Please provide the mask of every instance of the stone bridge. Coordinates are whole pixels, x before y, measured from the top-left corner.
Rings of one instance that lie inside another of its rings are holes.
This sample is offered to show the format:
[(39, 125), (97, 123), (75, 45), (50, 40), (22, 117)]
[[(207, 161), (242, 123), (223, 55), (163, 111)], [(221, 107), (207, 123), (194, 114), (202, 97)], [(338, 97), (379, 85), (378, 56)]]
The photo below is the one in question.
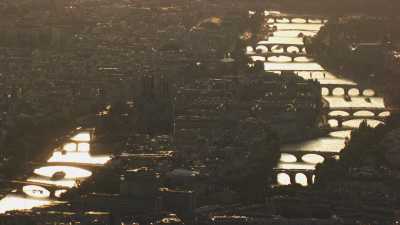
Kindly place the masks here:
[(50, 162), (40, 163), (34, 162), (29, 164), (36, 168), (40, 167), (57, 166), (64, 166), (75, 167), (92, 171), (92, 172), (97, 169), (104, 167), (103, 165), (99, 164), (83, 163), (65, 162)]
[(29, 196), (23, 191), (23, 187), (25, 186), (32, 185), (41, 187), (47, 190), (50, 194), (49, 198), (52, 199), (53, 199), (57, 198), (56, 193), (58, 191), (65, 190), (69, 189), (68, 188), (64, 186), (60, 186), (49, 184), (42, 183), (38, 182), (22, 181), (14, 180), (10, 180), (12, 181), (6, 181), (11, 184), (12, 184), (15, 189), (17, 190), (16, 193), (16, 194), (20, 194), (25, 196)]
[(303, 160), (303, 156), (308, 155), (317, 155), (321, 156), (325, 159), (334, 157), (339, 156), (340, 153), (336, 152), (329, 152), (323, 151), (325, 152), (307, 151), (292, 151), (284, 150), (279, 153), (284, 154), (290, 155), (296, 157), (296, 162), (302, 162), (307, 163), (307, 162)]
[(307, 179), (307, 183), (308, 185), (312, 185), (314, 182), (315, 170), (296, 169), (285, 169), (275, 168), (274, 167), (273, 172), (272, 180), (276, 181), (277, 184), (278, 182), (278, 175), (281, 174), (285, 174), (289, 176), (290, 180), (290, 184), (294, 184), (297, 183), (296, 180), (296, 175), (301, 174), (305, 175), (305, 176)]
[(310, 59), (311, 60), (307, 62), (313, 62), (315, 61), (311, 55), (310, 54), (302, 53), (279, 53), (267, 52), (265, 53), (255, 51), (258, 53), (249, 56), (257, 56), (265, 58), (266, 63), (267, 62), (272, 62), (267, 58), (275, 56), (278, 57), (290, 57), (290, 61), (293, 62), (295, 62), (295, 59), (299, 57), (305, 57)]
[[(321, 84), (321, 89), (323, 89), (327, 90), (327, 94), (324, 96), (333, 96), (334, 94), (333, 92), (336, 90), (341, 90), (343, 91), (343, 95), (356, 96), (367, 96), (365, 92), (367, 91), (365, 90), (372, 90), (373, 92), (374, 93), (369, 96), (378, 96), (378, 95), (377, 91), (371, 88), (365, 87), (359, 85), (353, 84)], [(356, 94), (351, 94), (350, 91), (353, 90), (357, 92)]]
[(384, 123), (387, 119), (387, 117), (377, 115), (371, 116), (353, 115), (344, 116), (340, 115), (328, 115), (327, 118), (329, 120), (336, 120), (338, 124), (337, 126), (339, 127), (343, 127), (343, 122), (351, 120), (360, 119), (367, 119), (376, 120)]
[[(392, 108), (385, 108), (367, 107), (334, 107), (330, 108), (323, 109), (323, 110), (327, 115), (328, 116), (333, 112), (337, 111), (338, 112), (343, 112), (347, 113), (347, 115), (343, 117), (350, 116), (355, 116), (355, 117), (359, 116), (361, 119), (361, 117), (364, 119), (372, 118), (376, 116), (378, 116), (385, 117), (381, 115), (383, 114), (381, 113), (388, 112), (398, 112), (398, 109)], [(360, 116), (356, 114), (360, 112), (369, 112), (372, 114), (368, 116)]]
[(268, 52), (273, 52), (273, 47), (275, 47), (282, 48), (284, 53), (297, 53), (297, 51), (295, 51), (289, 52), (289, 48), (292, 47), (293, 47), (297, 48), (298, 52), (299, 53), (304, 54), (306, 53), (306, 49), (304, 45), (305, 44), (298, 44), (280, 43), (260, 43), (256, 45), (259, 46), (265, 46)]
[[(274, 23), (295, 23), (295, 21), (293, 20), (299, 19), (304, 20), (304, 23), (309, 24), (307, 23), (319, 24), (323, 24), (327, 22), (328, 20), (328, 19), (322, 16), (301, 15), (274, 15), (272, 16), (267, 16), (267, 18), (272, 19), (273, 19)], [(286, 20), (288, 22), (282, 22), (282, 20)]]

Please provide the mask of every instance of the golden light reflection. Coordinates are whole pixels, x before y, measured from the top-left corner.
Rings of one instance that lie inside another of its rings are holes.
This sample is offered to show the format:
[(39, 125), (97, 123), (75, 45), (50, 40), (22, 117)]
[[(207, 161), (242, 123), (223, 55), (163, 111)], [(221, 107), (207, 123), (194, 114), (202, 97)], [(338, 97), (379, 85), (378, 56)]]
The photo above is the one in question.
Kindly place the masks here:
[(316, 154), (307, 154), (303, 156), (302, 155), (302, 160), (307, 163), (312, 164), (314, 164), (323, 163), (325, 159), (323, 156)]
[(88, 143), (79, 143), (78, 146), (78, 151), (81, 152), (89, 152), (90, 150), (90, 144)]
[(288, 174), (284, 173), (280, 173), (278, 174), (277, 175), (277, 183), (280, 185), (289, 185), (291, 184), (290, 177)]
[(297, 173), (295, 176), (295, 181), (296, 183), (301, 185), (302, 186), (308, 186), (308, 183), (306, 175), (302, 173)]
[(351, 136), (351, 130), (347, 130), (343, 131), (339, 131), (331, 132), (330, 131), (329, 136), (337, 138), (341, 138), (345, 139), (346, 138), (350, 138)]
[(27, 185), (23, 187), (23, 192), (27, 195), (31, 197), (38, 198), (48, 198), (50, 196), (50, 192), (45, 188), (40, 186), (34, 185)]
[(379, 113), (379, 115), (377, 116), (384, 117), (388, 117), (392, 114), (388, 111), (386, 111)]
[[(360, 125), (364, 120), (362, 119), (355, 119), (351, 120), (343, 122), (343, 126), (346, 126), (354, 128), (358, 128)], [(381, 124), (385, 124), (381, 121), (380, 121), (372, 119), (366, 119), (368, 126), (372, 127), (376, 127)]]
[(297, 161), (297, 160), (296, 156), (295, 156), (291, 154), (285, 153), (281, 153), (280, 161), (286, 163), (292, 163)]
[(65, 174), (65, 179), (69, 179), (84, 178), (88, 177), (92, 175), (92, 172), (91, 172), (87, 170), (75, 167), (67, 166), (45, 166), (47, 167), (42, 167), (34, 170), (34, 173), (41, 176), (49, 177), (49, 178), (53, 177), (55, 173), (60, 172), (66, 173)]
[(83, 142), (89, 142), (91, 141), (91, 137), (89, 132), (82, 132), (77, 134), (71, 138), (72, 141)]
[(44, 184), (46, 184), (58, 186), (69, 188), (71, 188), (76, 186), (76, 181), (74, 180), (52, 180), (40, 178), (32, 177), (30, 178), (28, 178), (27, 181), (32, 182)]
[(68, 152), (64, 154), (58, 151), (55, 151), (48, 161), (49, 162), (56, 162), (75, 163), (96, 164), (104, 164), (108, 162), (111, 158), (110, 156), (92, 156), (87, 152)]
[(29, 209), (46, 205), (51, 205), (52, 202), (48, 200), (40, 199), (31, 199), (13, 195), (7, 195), (7, 196), (0, 200), (0, 213), (4, 213), (8, 211), (15, 210), (22, 210)]
[(63, 146), (63, 150), (70, 152), (77, 151), (77, 144), (75, 143), (68, 143)]
[(56, 196), (54, 197), (60, 198), (62, 194), (66, 193), (68, 191), (65, 189), (59, 189), (61, 190), (56, 190), (54, 194)]
[(306, 19), (300, 18), (293, 18), (292, 21), (292, 23), (306, 23)]

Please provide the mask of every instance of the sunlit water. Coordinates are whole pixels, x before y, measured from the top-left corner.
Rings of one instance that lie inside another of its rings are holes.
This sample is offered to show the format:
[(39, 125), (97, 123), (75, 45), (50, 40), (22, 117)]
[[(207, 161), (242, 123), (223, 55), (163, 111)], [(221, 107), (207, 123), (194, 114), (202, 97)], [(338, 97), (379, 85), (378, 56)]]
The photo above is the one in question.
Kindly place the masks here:
[(307, 30), (309, 31), (301, 30), (277, 30), (279, 31), (273, 33), (274, 37), (281, 37), (288, 38), (293, 37), (291, 38), (299, 37), (301, 34), (305, 36), (315, 36), (317, 33), (317, 31), (313, 31)]
[(54, 152), (50, 159), (47, 161), (50, 162), (73, 163), (97, 164), (104, 164), (111, 159), (110, 158), (109, 156), (93, 156), (88, 152), (68, 152), (64, 153), (64, 152), (57, 151), (55, 152)]
[[(365, 118), (370, 126), (374, 127), (382, 123), (381, 121), (367, 118), (375, 115), (367, 108), (380, 109), (385, 109), (384, 98), (375, 96), (374, 90), (366, 90), (362, 93), (357, 87), (357, 83), (348, 79), (342, 78), (325, 70), (322, 66), (305, 56), (297, 57), (292, 62), (292, 58), (284, 55), (283, 48), (276, 47), (273, 52), (277, 53), (282, 52), (281, 56), (270, 56), (264, 63), (264, 67), (266, 71), (275, 72), (279, 74), (283, 71), (294, 71), (297, 75), (307, 79), (316, 79), (323, 85), (355, 85), (348, 93), (344, 93), (344, 89), (339, 88), (333, 90), (333, 95), (329, 97), (327, 88), (322, 88), (321, 93), (331, 110), (329, 116), (347, 116), (350, 114), (344, 109), (353, 109), (358, 108), (360, 111), (352, 112), (354, 116), (363, 117), (360, 118), (343, 121), (342, 125), (349, 128), (357, 128)], [(325, 152), (338, 153), (344, 148), (346, 139), (350, 138), (351, 130), (329, 132), (328, 136), (286, 145), (281, 148), (282, 154), (277, 168), (291, 170), (314, 170), (316, 164), (321, 163), (326, 159), (319, 154)], [(323, 25), (320, 20), (312, 20), (306, 25), (304, 18), (295, 18), (290, 24), (288, 19), (280, 19), (275, 24), (273, 19), (268, 20), (269, 26), (278, 28), (268, 40), (258, 42), (260, 44), (291, 44), (298, 45), (303, 40), (299, 35), (314, 36), (318, 32)], [(306, 176), (302, 173), (298, 173), (291, 180), (288, 174), (282, 172), (277, 175), (277, 183), (281, 185), (287, 185), (293, 182), (305, 186), (309, 183)], [(329, 119), (328, 124), (332, 127), (336, 127), (339, 125), (337, 119)], [(300, 152), (308, 152), (299, 158), (289, 152)], [(378, 116), (387, 117), (391, 113), (383, 110)], [(345, 94), (349, 95), (350, 99), (345, 98)], [(314, 183), (315, 175), (312, 179)]]
[(5, 213), (6, 211), (15, 210), (21, 210), (30, 209), (34, 207), (38, 207), (46, 205), (51, 205), (52, 201), (44, 199), (40, 199), (26, 198), (21, 196), (13, 195), (15, 194), (10, 194), (0, 200), (0, 213)]
[[(110, 160), (110, 156), (92, 156), (90, 153), (90, 144), (92, 137), (90, 132), (82, 131), (71, 137), (69, 142), (63, 144), (61, 150), (57, 149), (53, 152), (52, 156), (48, 159), (49, 165), (40, 167), (33, 171), (33, 175), (26, 180), (32, 184), (23, 185), (22, 189), (14, 193), (8, 195), (0, 200), (0, 213), (12, 210), (22, 210), (59, 203), (51, 197), (50, 190), (46, 189), (46, 185), (50, 185), (57, 189), (53, 192), (55, 197), (59, 197), (62, 193), (66, 192), (68, 188), (76, 187), (78, 181), (81, 181), (91, 176), (92, 172), (86, 169), (80, 168), (79, 165), (102, 165), (106, 163)], [(57, 163), (57, 165), (52, 165), (52, 163)]]
[(290, 44), (299, 45), (303, 45), (303, 39), (299, 37), (279, 37), (271, 36), (273, 37), (269, 37), (268, 40), (259, 41), (257, 44), (258, 45), (278, 44)]
[(87, 170), (75, 167), (67, 166), (45, 166), (34, 170), (34, 173), (38, 175), (51, 178), (52, 176), (53, 178), (55, 174), (60, 172), (64, 173), (64, 174), (63, 178), (68, 179), (86, 178), (92, 175), (92, 172), (91, 172)]
[(264, 65), (265, 70), (268, 71), (274, 72), (275, 71), (324, 71), (323, 67), (317, 63), (312, 62), (300, 63), (296, 62), (290, 63), (292, 62), (282, 62), (284, 63), (278, 62), (265, 62)]
[(318, 32), (323, 25), (321, 24), (295, 24), (281, 23), (277, 23), (272, 26), (276, 26), (278, 31), (290, 30), (295, 31), (311, 31)]

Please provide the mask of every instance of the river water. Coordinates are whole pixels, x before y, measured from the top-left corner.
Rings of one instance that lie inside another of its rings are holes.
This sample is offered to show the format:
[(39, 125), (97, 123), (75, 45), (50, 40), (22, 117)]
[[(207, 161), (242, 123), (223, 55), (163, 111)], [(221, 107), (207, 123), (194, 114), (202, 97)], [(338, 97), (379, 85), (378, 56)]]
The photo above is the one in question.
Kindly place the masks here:
[[(350, 85), (354, 85), (354, 87), (349, 93), (351, 100), (344, 98), (344, 89), (334, 89), (333, 96), (327, 96), (327, 90), (322, 87), (322, 94), (324, 99), (329, 105), (330, 110), (329, 115), (345, 115), (346, 112), (334, 109), (339, 108), (353, 109), (359, 107), (367, 107), (373, 109), (385, 109), (384, 99), (379, 96), (374, 96), (375, 92), (371, 89), (367, 89), (360, 95), (356, 82), (325, 70), (321, 65), (305, 53), (301, 56), (299, 45), (304, 45), (302, 39), (299, 34), (311, 36), (316, 35), (323, 25), (325, 21), (314, 19), (307, 24), (305, 18), (295, 18), (290, 23), (288, 18), (282, 18), (275, 21), (271, 16), (267, 16), (265, 25), (276, 29), (272, 36), (268, 37), (264, 40), (258, 42), (256, 46), (248, 46), (246, 52), (254, 61), (259, 60), (264, 61), (264, 66), (266, 71), (280, 73), (283, 71), (294, 71), (297, 75), (307, 79), (316, 79), (322, 84), (332, 84), (337, 85), (341, 84)], [(281, 157), (277, 168), (284, 172), (278, 173), (276, 182), (280, 185), (288, 185), (294, 182), (304, 186), (314, 182), (314, 175), (311, 181), (307, 181), (307, 176), (300, 171), (314, 170), (316, 165), (324, 161), (323, 153), (330, 153), (337, 158), (339, 157), (338, 153), (344, 148), (346, 139), (350, 137), (351, 128), (357, 128), (363, 119), (354, 119), (343, 122), (343, 126), (350, 128), (345, 130), (330, 132), (327, 136), (292, 144), (282, 146), (281, 151)], [(367, 110), (363, 110), (355, 113), (366, 118), (370, 126), (376, 126), (382, 122), (367, 117), (374, 115)], [(289, 47), (287, 52), (291, 52), (298, 53), (299, 57), (292, 58), (287, 56), (282, 45), (290, 45), (294, 45)], [(338, 127), (338, 122), (332, 119), (327, 122), (332, 127)], [(292, 180), (286, 171), (295, 170), (295, 176)], [(388, 112), (382, 112), (379, 116), (385, 117), (391, 114)], [(264, 45), (271, 45), (270, 51)], [(306, 152), (304, 155), (298, 154), (300, 152)], [(273, 57), (267, 55), (272, 52)]]
[[(61, 194), (65, 192), (70, 188), (75, 187), (82, 181), (92, 175), (91, 169), (84, 169), (92, 166), (99, 166), (103, 165), (110, 160), (110, 156), (92, 156), (90, 152), (93, 139), (93, 130), (90, 129), (86, 130), (79, 129), (74, 132), (63, 145), (55, 149), (45, 165), (39, 166), (35, 169), (32, 174), (19, 189), (14, 190), (0, 201), (0, 213), (5, 213), (6, 211), (30, 209), (42, 206), (60, 203), (57, 199)], [(47, 185), (55, 191), (53, 192), (39, 185)]]

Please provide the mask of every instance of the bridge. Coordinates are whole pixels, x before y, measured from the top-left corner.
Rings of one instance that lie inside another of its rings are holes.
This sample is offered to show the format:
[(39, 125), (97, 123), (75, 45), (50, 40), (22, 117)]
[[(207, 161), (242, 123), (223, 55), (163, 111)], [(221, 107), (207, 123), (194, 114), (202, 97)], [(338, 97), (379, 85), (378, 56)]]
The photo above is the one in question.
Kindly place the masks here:
[(293, 44), (285, 43), (276, 43), (272, 42), (270, 43), (260, 43), (256, 45), (259, 46), (264, 46), (267, 48), (268, 52), (272, 52), (274, 47), (282, 48), (284, 53), (290, 53), (297, 52), (297, 51), (295, 51), (289, 52), (288, 48), (293, 47), (297, 48), (297, 49), (299, 53), (306, 53), (306, 49), (304, 45), (305, 44), (297, 44), (291, 43)]
[(347, 113), (348, 116), (359, 116), (355, 114), (359, 112), (369, 112), (373, 115), (363, 117), (364, 119), (368, 119), (368, 118), (381, 115), (383, 118), (382, 113), (387, 112), (398, 112), (399, 110), (400, 109), (390, 108), (386, 108), (366, 107), (333, 107), (331, 108), (326, 108), (322, 110), (329, 116), (329, 113), (336, 111), (344, 112)]
[(5, 181), (11, 184), (15, 187), (17, 191), (16, 194), (20, 194), (26, 196), (28, 195), (23, 191), (23, 187), (25, 186), (32, 185), (42, 187), (49, 191), (50, 193), (49, 199), (53, 199), (57, 198), (56, 193), (58, 191), (64, 190), (68, 189), (68, 188), (64, 186), (60, 186), (52, 184), (47, 184), (39, 182), (22, 181), (16, 180)]
[(31, 162), (30, 165), (31, 165), (35, 168), (41, 167), (56, 166), (64, 166), (75, 167), (88, 170), (93, 171), (100, 168), (104, 167), (103, 165), (99, 164), (84, 163), (68, 162), (45, 162), (41, 163), (35, 162)]
[[(343, 90), (343, 95), (356, 96), (366, 96), (366, 90), (372, 90), (373, 92), (374, 93), (370, 95), (373, 96), (378, 96), (378, 95), (377, 91), (371, 88), (365, 87), (366, 86), (361, 86), (357, 84), (321, 84), (321, 88), (327, 90), (327, 94), (324, 96), (331, 96), (335, 95), (332, 93), (337, 90)], [(358, 91), (358, 92), (359, 93), (355, 94), (350, 93), (351, 90)]]
[[(272, 19), (274, 23), (297, 23), (302, 24), (299, 22), (295, 22), (296, 18), (298, 20), (304, 20), (304, 23), (309, 24), (309, 23), (316, 24), (323, 24), (327, 22), (328, 20), (326, 17), (322, 16), (302, 15), (288, 15), (282, 14), (284, 15), (268, 15), (267, 18)], [(286, 20), (288, 22), (283, 22), (282, 20)]]
[(294, 184), (297, 183), (296, 180), (296, 175), (301, 174), (305, 175), (307, 179), (307, 183), (308, 185), (312, 185), (314, 182), (314, 180), (315, 170), (299, 169), (288, 169), (274, 168), (273, 171), (272, 177), (277, 183), (278, 179), (278, 174), (285, 174), (289, 176), (290, 180), (290, 184)]
[(291, 61), (291, 62), (295, 62), (295, 59), (299, 57), (305, 57), (310, 59), (311, 60), (307, 62), (313, 62), (315, 61), (312, 56), (312, 55), (305, 53), (291, 53), (287, 52), (285, 53), (281, 53), (267, 52), (263, 53), (257, 50), (256, 49), (256, 54), (249, 55), (251, 56), (255, 56), (264, 57), (266, 62), (273, 62), (267, 59), (270, 57), (274, 57), (272, 56), (281, 57), (290, 57)]
[(294, 151), (288, 150), (284, 150), (279, 153), (284, 154), (288, 154), (293, 156), (296, 157), (296, 162), (302, 162), (307, 163), (302, 158), (303, 156), (311, 154), (319, 155), (323, 157), (324, 159), (331, 158), (338, 156), (340, 154), (337, 152), (329, 152), (323, 151), (325, 152), (310, 151), (306, 151), (292, 150)]
[(384, 123), (387, 119), (387, 117), (376, 115), (372, 116), (354, 115), (343, 116), (341, 115), (328, 115), (327, 118), (329, 120), (336, 120), (338, 124), (338, 127), (343, 127), (343, 122), (351, 120), (360, 119), (365, 119), (376, 120)]

